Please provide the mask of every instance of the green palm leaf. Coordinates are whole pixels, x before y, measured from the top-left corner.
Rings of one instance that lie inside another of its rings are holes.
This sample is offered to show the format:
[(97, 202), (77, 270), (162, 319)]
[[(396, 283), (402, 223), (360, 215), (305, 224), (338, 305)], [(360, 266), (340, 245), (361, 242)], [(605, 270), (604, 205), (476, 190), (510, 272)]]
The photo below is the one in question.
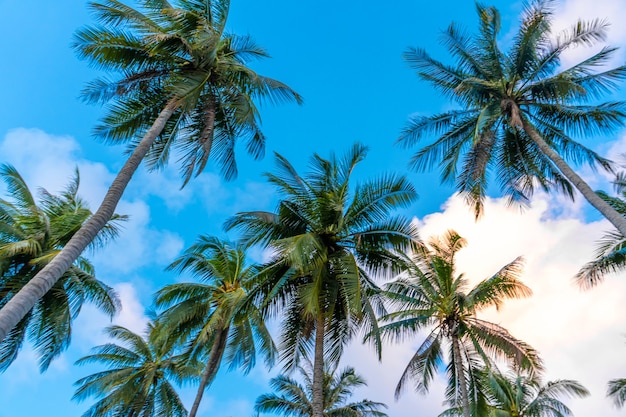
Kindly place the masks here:
[[(11, 165), (3, 165), (0, 169), (0, 175), (7, 185), (9, 200), (0, 200), (0, 307), (4, 306), (44, 267), (50, 263), (92, 214), (85, 202), (78, 194), (79, 174), (77, 170), (63, 192), (56, 196), (41, 188), (37, 202), (22, 177)], [(0, 371), (5, 370), (16, 358), (26, 339), (33, 344), (38, 356), (41, 371), (45, 371), (53, 360), (68, 347), (71, 339), (71, 325), (85, 302), (89, 302), (111, 317), (119, 307), (119, 302), (113, 289), (95, 278), (94, 269), (87, 259), (79, 257), (62, 276), (60, 280), (37, 302), (27, 315), (0, 344)], [(97, 237), (92, 246), (102, 246), (117, 235), (120, 223), (127, 217), (116, 215)]]
[[(476, 4), (479, 21), (477, 35), (465, 35), (454, 23), (445, 31), (442, 42), (454, 61), (453, 65), (436, 60), (422, 48), (408, 48), (403, 57), (417, 75), (460, 106), (460, 110), (452, 110), (438, 115), (413, 117), (401, 133), (399, 142), (406, 147), (421, 146), (409, 162), (417, 171), (438, 167), (443, 182), (453, 183), (473, 209), (477, 217), (481, 215), (489, 184), (495, 181), (511, 203), (528, 204), (538, 185), (546, 191), (563, 193), (574, 199), (575, 189), (626, 236), (626, 219), (595, 194), (571, 166), (587, 164), (594, 169), (599, 167), (612, 172), (614, 164), (585, 147), (578, 139), (601, 133), (611, 133), (626, 123), (626, 113), (623, 102), (595, 103), (601, 98), (616, 91), (626, 76), (626, 65), (606, 69), (617, 48), (605, 46), (588, 58), (566, 69), (562, 68), (560, 59), (566, 50), (573, 47), (594, 45), (605, 40), (607, 23), (601, 20), (579, 21), (555, 37), (552, 32), (556, 0), (533, 0), (526, 3), (519, 26), (507, 50), (501, 50), (498, 40), (500, 36), (500, 15), (497, 9)], [(427, 142), (431, 133), (435, 140)]]
[(402, 252), (418, 245), (417, 230), (408, 219), (393, 215), (394, 211), (413, 202), (417, 195), (413, 187), (403, 176), (387, 175), (351, 188), (351, 177), (357, 166), (366, 156), (367, 148), (356, 143), (343, 157), (324, 158), (318, 155), (312, 156), (309, 173), (302, 175), (282, 156), (277, 155), (277, 171), (265, 176), (276, 187), (280, 200), (276, 213), (258, 212), (239, 213), (227, 221), (226, 228), (239, 230), (245, 245), (261, 244), (273, 252), (273, 257), (262, 269), (249, 297), (260, 305), (264, 314), (282, 316), (281, 337), (282, 361), (286, 369), (295, 369), (307, 355), (314, 354), (314, 381), (316, 396), (312, 401), (315, 417), (321, 416), (323, 405), (319, 394), (322, 390), (323, 363), (339, 361), (345, 345), (360, 328), (365, 328), (380, 355), (381, 343), (375, 316), (385, 311), (380, 298), (380, 290), (372, 279), (373, 274), (385, 276), (400, 271), (403, 265)]
[(422, 329), (430, 329), (430, 333), (420, 345), (406, 367), (396, 388), (397, 397), (411, 380), (418, 392), (426, 392), (444, 360), (443, 343), (448, 342), (450, 346), (447, 370), (448, 380), (447, 399), (454, 410), (447, 414), (469, 417), (472, 409), (476, 410), (484, 408), (484, 394), (481, 387), (481, 373), (497, 359), (504, 359), (519, 368), (533, 372), (541, 370), (541, 362), (535, 350), (525, 343), (515, 338), (504, 328), (476, 317), (476, 313), (488, 307), (500, 307), (505, 299), (529, 296), (532, 292), (518, 279), (521, 272), (521, 258), (517, 259), (503, 267), (491, 277), (482, 281), (467, 291), (468, 284), (462, 274), (456, 275), (455, 256), (468, 243), (454, 231), (448, 231), (442, 238), (430, 240), (427, 245), (417, 247), (406, 275), (388, 284), (385, 293), (395, 309), (381, 317), (381, 333), (391, 340), (400, 341), (412, 338)]

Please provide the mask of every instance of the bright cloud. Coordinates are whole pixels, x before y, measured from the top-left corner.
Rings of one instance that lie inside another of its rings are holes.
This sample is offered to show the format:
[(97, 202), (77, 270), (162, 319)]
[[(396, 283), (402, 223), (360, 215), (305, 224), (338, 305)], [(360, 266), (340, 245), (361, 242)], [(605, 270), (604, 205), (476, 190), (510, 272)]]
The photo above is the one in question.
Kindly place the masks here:
[(108, 245), (93, 255), (93, 260), (99, 264), (101, 273), (119, 272), (127, 274), (143, 266), (154, 264), (164, 266), (170, 263), (178, 254), (184, 246), (182, 238), (176, 233), (166, 230), (157, 229), (151, 226), (150, 208), (145, 202), (138, 200), (133, 202), (121, 201), (116, 212), (129, 215), (129, 221), (122, 223), (122, 231), (113, 244)]
[(8, 163), (14, 166), (23, 177), (33, 192), (39, 187), (43, 187), (50, 192), (55, 193), (63, 189), (72, 177), (77, 166), (80, 170), (81, 178), (80, 195), (90, 203), (91, 208), (95, 209), (102, 199), (107, 189), (107, 184), (112, 181), (113, 176), (104, 164), (85, 160), (81, 155), (80, 146), (73, 137), (50, 135), (38, 129), (30, 129), (18, 128), (8, 132), (4, 138), (0, 140), (0, 147), (1, 163)]
[[(604, 220), (587, 224), (581, 220), (581, 215), (570, 210), (555, 217), (545, 196), (538, 196), (525, 212), (507, 206), (502, 199), (486, 200), (486, 215), (478, 222), (474, 222), (473, 215), (457, 195), (448, 200), (440, 212), (431, 214), (420, 220), (422, 237), (439, 236), (449, 229), (455, 230), (468, 241), (468, 246), (459, 253), (457, 258), (458, 272), (463, 272), (473, 284), (490, 276), (518, 256), (523, 255), (526, 261), (523, 279), (534, 291), (532, 298), (509, 301), (500, 312), (489, 311), (483, 316), (509, 329), (513, 335), (531, 344), (542, 354), (547, 370), (546, 379), (577, 379), (592, 391), (592, 398), (570, 402), (576, 416), (601, 415), (609, 417), (621, 415), (604, 397), (607, 380), (618, 377), (626, 377), (626, 366), (622, 359), (626, 350), (623, 321), (626, 310), (626, 274), (611, 276), (600, 286), (590, 291), (581, 291), (571, 280), (581, 265), (593, 257), (594, 243), (610, 225)], [(422, 335), (403, 344), (385, 348), (382, 364), (378, 364), (370, 348), (359, 346), (350, 347), (345, 362), (356, 367), (368, 380), (367, 398), (386, 402), (391, 406), (389, 415), (400, 416), (414, 416), (417, 409), (420, 415), (436, 415), (442, 408), (444, 379), (438, 379), (428, 397), (407, 392), (398, 404), (393, 402), (392, 393), (402, 371), (416, 348), (423, 339)]]

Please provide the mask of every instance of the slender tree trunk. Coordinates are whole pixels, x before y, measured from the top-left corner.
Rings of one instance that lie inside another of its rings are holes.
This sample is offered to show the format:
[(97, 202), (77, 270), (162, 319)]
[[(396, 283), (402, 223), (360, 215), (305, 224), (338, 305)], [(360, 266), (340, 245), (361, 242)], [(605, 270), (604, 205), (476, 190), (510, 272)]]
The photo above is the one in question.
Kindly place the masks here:
[(324, 409), (324, 394), (323, 389), (324, 367), (324, 347), (325, 325), (325, 319), (322, 313), (320, 313), (316, 320), (315, 341), (314, 353), (313, 374), (312, 401), (312, 417), (323, 417)]
[(188, 417), (196, 417), (204, 392), (209, 384), (212, 382), (219, 369), (226, 345), (229, 331), (229, 325), (226, 328), (218, 332), (212, 346), (206, 366), (203, 372), (202, 376), (196, 396)]
[(562, 174), (566, 177), (591, 205), (597, 209), (605, 218), (615, 226), (622, 235), (626, 237), (626, 217), (623, 216), (607, 203), (598, 196), (591, 188), (545, 141), (542, 137), (526, 119), (520, 118), (522, 127), (529, 136), (542, 152), (545, 155), (555, 164)]
[(470, 408), (469, 399), (465, 377), (465, 375), (460, 349), (458, 336), (454, 333), (451, 337), (452, 341), (453, 354), (453, 358), (456, 375), (457, 384), (460, 392), (463, 412), (464, 417), (471, 417), (471, 413)]
[(126, 187), (156, 138), (164, 128), (166, 123), (178, 106), (178, 101), (171, 100), (163, 109), (141, 141), (129, 157), (109, 188), (100, 206), (96, 212), (73, 236), (58, 255), (26, 284), (0, 311), (0, 341), (4, 340), (7, 334), (33, 307), (37, 301), (46, 294), (65, 272), (76, 260), (111, 218), (120, 199)]

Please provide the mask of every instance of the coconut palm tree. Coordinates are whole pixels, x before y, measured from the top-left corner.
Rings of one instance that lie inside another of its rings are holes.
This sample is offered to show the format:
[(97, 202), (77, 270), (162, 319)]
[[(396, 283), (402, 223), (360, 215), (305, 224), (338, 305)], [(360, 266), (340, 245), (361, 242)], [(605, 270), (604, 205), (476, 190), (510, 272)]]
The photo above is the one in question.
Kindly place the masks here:
[[(364, 379), (350, 366), (338, 373), (336, 368), (326, 366), (323, 381), (324, 405), (323, 417), (384, 417), (388, 416), (381, 409), (388, 408), (382, 403), (374, 402), (366, 399), (356, 402), (348, 402), (354, 389), (366, 385)], [(312, 394), (313, 377), (311, 363), (307, 360), (305, 366), (298, 366), (299, 374), (303, 383), (285, 375), (280, 375), (270, 380), (270, 387), (279, 393), (264, 394), (255, 401), (255, 413), (269, 413), (295, 417), (313, 417)]]
[[(343, 347), (362, 324), (376, 335), (376, 314), (381, 312), (382, 305), (373, 276), (401, 271), (398, 252), (408, 250), (417, 240), (417, 229), (405, 217), (392, 215), (393, 210), (411, 204), (417, 196), (414, 187), (403, 177), (389, 175), (351, 187), (350, 178), (357, 164), (366, 157), (366, 148), (357, 144), (341, 160), (332, 155), (329, 160), (314, 154), (311, 163), (311, 171), (302, 177), (284, 157), (277, 155), (278, 173), (265, 175), (276, 188), (280, 199), (276, 213), (258, 211), (239, 213), (227, 222), (226, 229), (239, 229), (246, 245), (259, 244), (270, 248), (273, 255), (265, 270), (259, 274), (258, 282), (250, 295), (268, 314), (283, 314), (281, 345), (285, 369), (294, 369), (303, 354), (310, 353), (313, 358), (313, 374), (312, 397), (313, 417), (323, 417), (323, 371), (325, 361), (335, 362), (340, 358)], [(378, 349), (381, 340), (374, 338)]]
[[(601, 282), (606, 274), (615, 272), (626, 269), (626, 236), (617, 231), (612, 231), (605, 234), (600, 242), (597, 250), (596, 259), (588, 263), (577, 273), (576, 278), (580, 285), (586, 287), (592, 287)], [(620, 172), (616, 177), (614, 183), (616, 190), (622, 197), (616, 197), (612, 196), (603, 191), (598, 191), (597, 194), (605, 201), (621, 214), (626, 217), (626, 175)]]
[(275, 345), (259, 311), (253, 305), (246, 303), (248, 291), (253, 284), (257, 271), (255, 267), (246, 265), (246, 258), (244, 249), (210, 236), (200, 236), (195, 243), (167, 268), (181, 272), (190, 272), (205, 283), (180, 283), (167, 286), (156, 294), (156, 306), (168, 308), (159, 315), (166, 331), (177, 335), (180, 340), (189, 340), (188, 347), (192, 358), (206, 357), (206, 362), (195, 400), (189, 414), (190, 417), (195, 417), (204, 392), (214, 379), (224, 359), (231, 367), (240, 366), (246, 373), (254, 366), (257, 349), (263, 352), (268, 365), (273, 365), (276, 353)]
[(442, 181), (454, 183), (474, 208), (477, 217), (481, 214), (489, 180), (496, 178), (502, 190), (512, 202), (527, 202), (537, 187), (548, 191), (557, 190), (574, 199), (575, 188), (618, 229), (622, 235), (626, 235), (626, 218), (598, 196), (568, 164), (587, 163), (591, 166), (612, 170), (612, 163), (575, 140), (573, 136), (612, 132), (625, 122), (624, 102), (605, 102), (598, 104), (593, 100), (617, 88), (617, 83), (626, 76), (626, 66), (605, 69), (617, 48), (605, 47), (590, 57), (566, 69), (560, 65), (563, 52), (579, 45), (592, 45), (605, 38), (608, 23), (599, 20), (577, 22), (569, 29), (555, 36), (552, 32), (553, 9), (557, 6), (554, 0), (530, 0), (526, 5), (520, 26), (507, 51), (501, 50), (498, 41), (501, 14), (494, 8), (477, 5), (480, 21), (478, 35), (468, 36), (453, 23), (444, 33), (443, 43), (455, 60), (454, 66), (433, 59), (424, 49), (410, 48), (403, 56), (418, 75), (461, 106), (461, 110), (453, 110), (432, 116), (418, 116), (411, 119), (398, 140), (405, 146), (413, 146), (428, 134), (437, 135), (436, 141), (419, 149), (412, 159), (412, 165), (420, 171), (435, 166), (441, 167)]
[(541, 368), (540, 360), (535, 350), (525, 343), (515, 338), (504, 327), (477, 317), (477, 313), (491, 307), (500, 308), (505, 299), (530, 296), (531, 290), (520, 281), (521, 259), (516, 259), (470, 289), (465, 275), (456, 273), (455, 254), (466, 245), (466, 241), (454, 231), (448, 231), (441, 239), (430, 239), (428, 246), (418, 249), (413, 256), (413, 263), (406, 275), (387, 285), (385, 293), (392, 301), (395, 310), (382, 317), (380, 330), (383, 335), (398, 340), (414, 337), (419, 330), (428, 329), (429, 333), (417, 350), (404, 371), (396, 388), (396, 396), (400, 395), (408, 380), (413, 380), (418, 391), (427, 392), (431, 380), (438, 371), (439, 364), (444, 362), (444, 343), (448, 342), (449, 350), (447, 367), (449, 394), (456, 406), (462, 408), (464, 417), (471, 417), (469, 388), (476, 396), (480, 392), (476, 384), (485, 365), (490, 365), (493, 358), (510, 360), (519, 369), (526, 369), (532, 372)]
[[(0, 176), (6, 185), (9, 199), (0, 199), (0, 307), (5, 305), (43, 268), (53, 260), (71, 238), (92, 215), (84, 201), (78, 196), (79, 180), (78, 169), (66, 189), (56, 196), (42, 188), (38, 202), (19, 173), (11, 165), (0, 165)], [(119, 303), (114, 290), (95, 278), (93, 265), (85, 258), (79, 257), (44, 296), (37, 301), (0, 344), (0, 371), (4, 371), (16, 359), (25, 339), (29, 339), (37, 352), (41, 372), (45, 371), (53, 359), (67, 348), (71, 339), (72, 321), (79, 313), (84, 303), (89, 302), (108, 315), (113, 316)], [(103, 245), (117, 234), (119, 221), (125, 217), (114, 215), (92, 242), (93, 248)]]
[(94, 348), (93, 353), (78, 360), (75, 364), (80, 365), (95, 363), (104, 364), (107, 369), (82, 378), (74, 384), (78, 387), (73, 397), (74, 400), (82, 401), (90, 397), (95, 397), (99, 399), (81, 417), (186, 417), (187, 413), (171, 381), (179, 383), (189, 378), (197, 377), (201, 365), (196, 362), (189, 362), (187, 357), (178, 354), (173, 337), (169, 337), (157, 323), (151, 321), (147, 326), (147, 334), (145, 338), (121, 326), (112, 326), (106, 329), (106, 333), (117, 343), (108, 343)]
[(519, 375), (504, 375), (497, 373), (489, 373), (487, 384), (490, 399), (491, 409), (490, 416), (497, 417), (562, 417), (571, 416), (573, 412), (559, 399), (564, 396), (576, 398), (588, 397), (589, 393), (578, 381), (568, 380), (561, 380), (551, 381), (543, 384), (537, 376), (530, 377)]
[(224, 33), (229, 4), (229, 0), (179, 0), (177, 8), (166, 0), (140, 0), (141, 9), (135, 9), (115, 0), (89, 3), (101, 25), (85, 28), (76, 34), (75, 47), (79, 54), (100, 68), (117, 72), (120, 76), (116, 80), (100, 79), (90, 84), (84, 94), (89, 101), (112, 101), (109, 111), (96, 133), (109, 142), (129, 144), (130, 155), (110, 187), (99, 209), (68, 243), (60, 254), (0, 310), (0, 341), (17, 324), (81, 254), (111, 217), (128, 183), (146, 155), (149, 168), (159, 168), (166, 163), (172, 152), (182, 160), (184, 183), (204, 169), (209, 157), (215, 159), (226, 179), (236, 176), (234, 149), (238, 139), (243, 139), (250, 154), (257, 158), (263, 155), (265, 139), (259, 128), (259, 113), (254, 100), (283, 101), (301, 101), (300, 97), (283, 83), (257, 74), (245, 65), (251, 60), (266, 57), (267, 53), (249, 38)]
[(607, 396), (613, 400), (616, 407), (621, 408), (626, 402), (626, 379), (615, 379), (608, 382), (608, 389)]

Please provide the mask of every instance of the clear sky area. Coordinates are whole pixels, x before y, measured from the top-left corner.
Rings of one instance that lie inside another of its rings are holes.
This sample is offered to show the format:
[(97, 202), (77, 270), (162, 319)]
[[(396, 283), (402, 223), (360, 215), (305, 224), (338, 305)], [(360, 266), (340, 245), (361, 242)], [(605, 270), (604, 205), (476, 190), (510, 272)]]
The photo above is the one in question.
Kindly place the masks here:
[[(440, 185), (438, 172), (414, 173), (408, 167), (411, 151), (396, 145), (398, 135), (411, 114), (432, 115), (454, 106), (418, 78), (400, 56), (409, 46), (422, 47), (444, 62), (449, 57), (439, 42), (441, 33), (453, 20), (472, 32), (478, 25), (473, 0), (431, 1), (410, 0), (354, 1), (232, 0), (228, 31), (252, 36), (273, 58), (252, 65), (260, 73), (283, 81), (304, 96), (304, 105), (261, 106), (263, 130), (267, 137), (266, 156), (259, 162), (247, 156), (243, 147), (238, 148), (239, 178), (226, 183), (210, 163), (204, 173), (180, 190), (182, 182), (175, 159), (163, 172), (138, 171), (116, 212), (131, 216), (119, 238), (106, 248), (88, 256), (94, 261), (97, 277), (117, 289), (124, 308), (112, 322), (142, 331), (154, 292), (164, 285), (189, 279), (163, 269), (202, 233), (237, 239), (236, 235), (227, 236), (221, 226), (226, 218), (242, 210), (274, 210), (276, 199), (262, 174), (274, 168), (274, 151), (283, 155), (303, 173), (312, 154), (344, 153), (357, 141), (370, 147), (368, 156), (354, 174), (357, 181), (390, 172), (404, 172), (415, 185), (420, 199), (404, 212), (419, 222), (423, 239), (454, 229), (468, 240), (468, 247), (459, 253), (458, 264), (472, 282), (481, 280), (522, 254), (526, 260), (523, 281), (534, 290), (531, 298), (508, 302), (500, 312), (490, 311), (485, 315), (540, 351), (547, 369), (546, 379), (577, 379), (591, 391), (590, 398), (568, 401), (576, 416), (623, 416), (605, 397), (607, 380), (626, 377), (626, 275), (617, 273), (593, 290), (581, 291), (571, 278), (594, 254), (596, 241), (611, 227), (580, 198), (573, 202), (561, 196), (537, 194), (528, 208), (509, 207), (494, 186), (483, 218), (477, 222), (450, 185)], [(100, 74), (78, 59), (70, 46), (75, 29), (94, 22), (83, 0), (0, 0), (0, 162), (14, 165), (34, 190), (39, 186), (56, 193), (67, 183), (77, 165), (81, 174), (81, 193), (95, 210), (126, 156), (124, 148), (105, 145), (92, 137), (92, 128), (103, 114), (103, 109), (80, 101), (79, 94), (85, 84)], [(91, 404), (73, 402), (74, 382), (99, 368), (73, 366), (76, 360), (107, 340), (101, 329), (110, 324), (108, 318), (87, 305), (76, 320), (71, 347), (41, 375), (33, 352), (27, 344), (17, 361), (0, 376), (0, 417), (79, 417)], [(380, 364), (372, 348), (354, 341), (341, 363), (355, 367), (370, 385), (357, 391), (354, 396), (387, 403), (389, 417), (433, 417), (443, 410), (445, 375), (436, 378), (428, 396), (408, 391), (396, 402), (392, 393), (402, 371), (424, 335), (395, 346), (386, 346)], [(271, 390), (267, 381), (280, 371), (280, 365), (268, 371), (260, 362), (248, 376), (223, 368), (206, 394), (199, 416), (224, 417), (252, 416), (255, 398)], [(561, 0), (555, 12), (557, 28), (580, 19), (604, 18), (612, 22), (608, 42), (621, 48), (613, 64), (620, 65), (626, 58), (625, 0)], [(626, 131), (617, 131), (613, 136), (581, 138), (581, 142), (607, 157), (617, 159), (626, 152)], [(523, 8), (521, 1), (485, 1), (496, 6), (502, 14), (504, 48)], [(610, 190), (610, 176), (580, 166), (578, 170), (594, 189)], [(591, 54), (590, 50), (568, 52), (563, 64)], [(194, 397), (194, 386), (181, 389), (188, 409)], [(254, 250), (251, 257), (260, 262), (264, 254)], [(617, 99), (626, 99), (623, 87)], [(7, 193), (0, 184), (0, 199)]]

